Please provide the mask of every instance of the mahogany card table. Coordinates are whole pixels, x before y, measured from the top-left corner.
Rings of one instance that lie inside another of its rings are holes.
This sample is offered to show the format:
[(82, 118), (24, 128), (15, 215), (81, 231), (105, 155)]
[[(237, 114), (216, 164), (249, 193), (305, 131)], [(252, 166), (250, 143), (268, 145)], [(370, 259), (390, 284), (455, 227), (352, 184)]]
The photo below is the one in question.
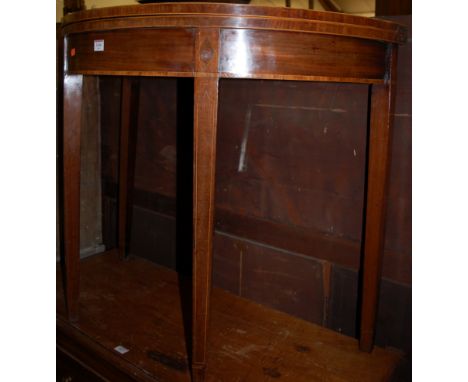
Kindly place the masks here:
[(362, 274), (359, 345), (362, 351), (371, 351), (374, 337), (384, 234), (384, 213), (395, 86), (398, 45), (405, 42), (405, 29), (395, 23), (337, 13), (296, 9), (208, 3), (160, 3), (96, 9), (65, 15), (63, 24), (64, 46), (64, 79), (63, 86), (64, 108), (64, 233), (65, 293), (69, 320), (79, 320), (78, 302), (79, 298), (80, 170), (80, 137), (83, 75), (102, 75), (123, 76), (120, 144), (118, 250), (125, 257), (128, 235), (129, 158), (131, 154), (128, 141), (134, 127), (132, 115), (138, 102), (138, 76), (191, 77), (194, 82), (193, 107), (193, 212), (193, 253), (192, 380), (203, 380), (206, 363), (207, 330), (210, 304), (218, 92), (219, 81), (224, 78), (357, 83), (368, 85), (370, 94), (367, 149)]

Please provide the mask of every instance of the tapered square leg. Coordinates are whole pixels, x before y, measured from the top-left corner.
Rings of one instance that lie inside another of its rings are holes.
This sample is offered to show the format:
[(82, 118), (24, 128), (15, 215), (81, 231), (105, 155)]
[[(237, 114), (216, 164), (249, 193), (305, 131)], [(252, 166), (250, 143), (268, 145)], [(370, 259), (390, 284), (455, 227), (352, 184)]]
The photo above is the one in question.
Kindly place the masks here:
[(369, 150), (367, 162), (367, 185), (365, 211), (363, 268), (362, 277), (360, 339), (359, 345), (361, 350), (369, 352), (373, 349), (374, 342), (380, 281), (384, 240), (384, 230), (387, 182), (390, 162), (390, 153), (392, 118), (395, 88), (395, 77), (397, 54), (397, 47), (390, 45), (388, 49), (387, 64), (387, 78), (384, 84), (371, 86), (371, 97), (369, 135), (368, 144)]
[(192, 376), (194, 381), (202, 381), (206, 364), (206, 349), (211, 287), (212, 249), (214, 206), (216, 146), (217, 113), (218, 103), (218, 78), (195, 78), (194, 91), (194, 140), (193, 209), (193, 318)]
[(82, 97), (83, 75), (65, 75), (63, 91), (64, 101), (63, 140), (63, 197), (64, 257), (64, 276), (66, 309), (69, 320), (76, 321), (78, 317), (79, 283), (80, 277), (79, 271), (80, 257), (79, 251), (80, 247), (80, 149), (81, 129)]
[(123, 77), (122, 81), (121, 102), (121, 119), (119, 149), (119, 182), (118, 205), (118, 247), (119, 257), (123, 260), (128, 254), (132, 214), (132, 200), (134, 184), (134, 175), (136, 151), (137, 132), (138, 122), (138, 113), (140, 82), (140, 78)]

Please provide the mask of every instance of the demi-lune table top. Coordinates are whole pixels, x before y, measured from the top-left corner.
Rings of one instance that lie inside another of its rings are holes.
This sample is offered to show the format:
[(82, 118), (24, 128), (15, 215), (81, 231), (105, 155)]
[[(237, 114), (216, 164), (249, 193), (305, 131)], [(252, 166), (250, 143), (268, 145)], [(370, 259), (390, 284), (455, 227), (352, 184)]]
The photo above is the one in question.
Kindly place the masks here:
[(385, 79), (389, 45), (405, 42), (406, 28), (392, 22), (338, 13), (298, 9), (243, 5), (204, 3), (159, 3), (151, 4), (94, 9), (70, 14), (64, 17), (63, 32), (67, 36), (66, 51), (66, 71), (71, 74), (101, 74), (191, 77), (215, 75), (222, 78), (250, 78), (368, 83), (383, 83)]

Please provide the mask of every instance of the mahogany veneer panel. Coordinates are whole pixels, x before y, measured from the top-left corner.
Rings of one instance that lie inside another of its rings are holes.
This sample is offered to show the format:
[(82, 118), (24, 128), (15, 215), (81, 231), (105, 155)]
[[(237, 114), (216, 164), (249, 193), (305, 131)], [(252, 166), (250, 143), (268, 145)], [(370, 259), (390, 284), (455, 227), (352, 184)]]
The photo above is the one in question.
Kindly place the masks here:
[[(132, 375), (135, 380), (189, 381), (185, 341), (184, 320), (181, 312), (190, 305), (190, 290), (180, 289), (177, 274), (140, 258), (131, 258), (127, 261), (120, 261), (114, 253), (89, 257), (81, 262), (82, 276), (79, 323), (71, 324), (64, 319), (63, 294), (59, 276), (57, 292), (58, 332), (59, 347), (75, 348), (70, 343), (80, 343), (82, 353), (93, 352), (107, 362), (111, 359), (115, 368)], [(264, 307), (214, 287), (212, 302), (212, 318), (209, 330), (217, 335), (209, 336), (207, 381), (266, 381), (280, 379), (284, 381), (387, 381), (400, 359), (400, 353), (376, 347), (371, 354), (359, 352), (356, 340), (274, 310)], [(131, 350), (127, 354), (120, 355), (112, 349), (119, 344)]]
[[(193, 72), (194, 63), (194, 30), (181, 28), (175, 29), (132, 29), (72, 34), (68, 36), (68, 72), (82, 72), (97, 73), (105, 71), (136, 72)], [(94, 40), (104, 40), (104, 51), (94, 51)]]
[(247, 77), (261, 74), (336, 77), (344, 78), (383, 79), (385, 71), (386, 44), (374, 41), (363, 41), (353, 38), (337, 38), (332, 36), (283, 32), (274, 32), (259, 30), (221, 30), (221, 41), (219, 71), (234, 77)]

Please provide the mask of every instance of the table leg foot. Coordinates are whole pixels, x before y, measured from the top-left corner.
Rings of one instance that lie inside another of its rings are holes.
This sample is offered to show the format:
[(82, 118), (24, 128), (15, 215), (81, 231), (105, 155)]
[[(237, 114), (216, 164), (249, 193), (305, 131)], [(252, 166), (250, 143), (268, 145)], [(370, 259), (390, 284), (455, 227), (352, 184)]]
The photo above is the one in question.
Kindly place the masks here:
[(192, 382), (202, 382), (205, 380), (205, 376), (206, 366), (205, 364), (194, 364), (196, 363), (192, 364)]

